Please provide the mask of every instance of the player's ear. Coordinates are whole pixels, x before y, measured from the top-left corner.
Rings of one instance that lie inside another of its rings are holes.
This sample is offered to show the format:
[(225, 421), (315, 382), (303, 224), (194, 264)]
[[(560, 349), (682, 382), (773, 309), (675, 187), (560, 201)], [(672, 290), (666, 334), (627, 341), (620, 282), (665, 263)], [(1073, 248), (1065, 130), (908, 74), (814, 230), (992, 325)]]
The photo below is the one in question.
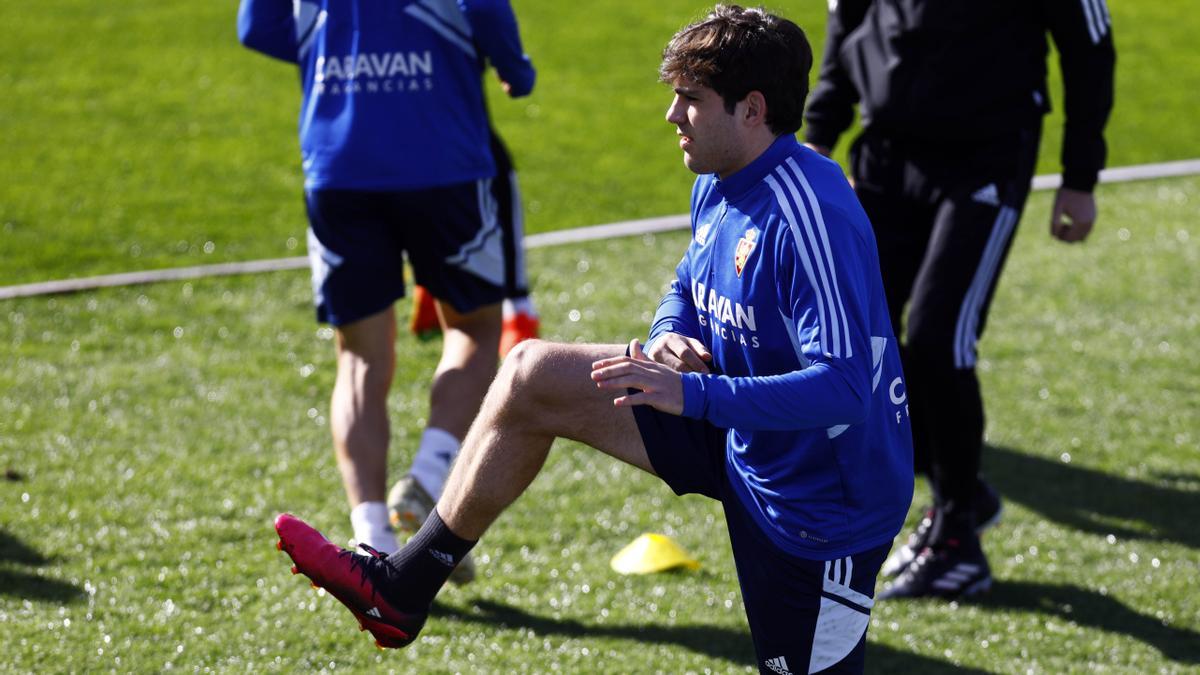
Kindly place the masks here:
[(743, 100), (744, 108), (742, 119), (748, 126), (755, 126), (761, 124), (766, 125), (767, 105), (763, 94), (756, 90), (751, 90)]

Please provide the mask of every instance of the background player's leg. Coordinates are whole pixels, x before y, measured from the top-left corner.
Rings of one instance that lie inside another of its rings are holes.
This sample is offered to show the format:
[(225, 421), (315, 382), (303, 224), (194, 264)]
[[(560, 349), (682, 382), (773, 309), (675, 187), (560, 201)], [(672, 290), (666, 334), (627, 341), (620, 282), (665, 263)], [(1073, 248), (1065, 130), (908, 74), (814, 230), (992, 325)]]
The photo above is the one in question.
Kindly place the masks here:
[[(860, 188), (855, 191), (870, 220), (876, 239), (879, 254), (881, 274), (886, 295), (893, 332), (898, 337), (903, 335), (903, 321), (904, 311), (912, 294), (912, 289), (929, 241), (933, 218), (931, 209), (895, 194)], [(927, 474), (929, 470), (929, 456), (928, 443), (920, 411), (914, 410), (910, 400), (910, 408), (914, 446), (914, 471), (918, 474)], [(921, 387), (920, 373), (910, 366), (907, 346), (902, 343), (900, 349), (907, 391)]]
[[(465, 314), (457, 312), (449, 303), (437, 302), (436, 306), (443, 326), (443, 352), (431, 384), (429, 419), (414, 457), (409, 474), (396, 484), (387, 500), (393, 524), (404, 531), (415, 532), (427, 518), (433, 505), (441, 495), (445, 479), (459, 451), (461, 442), (477, 413), (495, 373), (498, 360), (497, 354), (500, 332), (500, 308), (498, 304), (489, 305)], [(474, 578), (474, 563), (468, 556), (455, 570), (452, 581), (465, 584)]]
[(500, 308), (495, 303), (464, 314), (458, 312), (447, 303), (438, 301), (437, 305), (443, 328), (443, 352), (433, 378), (430, 397), (430, 414), (428, 426), (445, 430), (457, 438), (463, 438), (475, 417), (495, 374), (498, 361), (497, 352), (500, 330)]
[[(904, 335), (903, 319), (912, 294), (915, 281), (928, 247), (937, 206), (929, 199), (929, 183), (909, 162), (903, 149), (886, 144), (884, 140), (865, 132), (855, 142), (851, 150), (851, 166), (854, 176), (856, 195), (870, 220), (876, 240), (882, 277), (893, 333), (898, 338)], [(929, 450), (921, 415), (913, 406), (910, 395), (910, 408), (914, 446), (914, 472), (927, 475), (929, 468)], [(902, 342), (900, 351), (905, 374), (906, 389), (921, 388), (920, 373), (910, 366), (906, 347)]]
[(884, 593), (884, 597), (945, 596), (968, 595), (991, 586), (991, 574), (977, 535), (973, 499), (978, 478), (984, 424), (983, 405), (975, 369), (975, 341), (978, 326), (1011, 240), (1018, 215), (1016, 209), (974, 196), (987, 180), (951, 194), (940, 206), (925, 261), (917, 277), (907, 321), (908, 372), (920, 373), (921, 387), (909, 387), (908, 393), (914, 419), (921, 413), (930, 452), (935, 508), (922, 549)]
[(338, 465), (352, 511), (351, 516), (356, 540), (384, 551), (396, 550), (395, 537), (387, 526), (387, 513), (384, 504), (388, 446), (390, 429), (386, 406), (387, 395), (392, 381), (395, 360), (394, 343), (396, 332), (394, 312), (390, 306), (385, 310), (349, 324), (336, 327), (337, 374), (331, 401), (330, 423)]
[(918, 279), (910, 312), (907, 335), (908, 350), (915, 369), (923, 374), (923, 387), (909, 395), (918, 397), (921, 410), (926, 411), (926, 426), (933, 458), (931, 475), (939, 507), (950, 520), (953, 530), (971, 530), (974, 526), (971, 502), (978, 470), (984, 423), (983, 405), (975, 369), (975, 344), (978, 322), (996, 280), (1013, 233), (1018, 215), (1015, 209), (972, 201), (969, 192), (945, 201), (938, 214), (929, 255)]

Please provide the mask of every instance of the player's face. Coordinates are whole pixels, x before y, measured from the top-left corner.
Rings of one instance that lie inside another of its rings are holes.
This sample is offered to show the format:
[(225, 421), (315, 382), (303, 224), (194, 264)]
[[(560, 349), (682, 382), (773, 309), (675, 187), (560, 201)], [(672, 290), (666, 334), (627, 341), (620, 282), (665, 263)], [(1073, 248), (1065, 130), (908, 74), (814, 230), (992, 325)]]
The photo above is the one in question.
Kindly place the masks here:
[(666, 114), (666, 120), (677, 127), (680, 148), (684, 151), (684, 164), (692, 171), (698, 174), (715, 173), (723, 179), (746, 165), (742, 158), (743, 145), (736, 122), (736, 113), (728, 112), (720, 95), (709, 87), (693, 83), (676, 81), (674, 85), (675, 96)]

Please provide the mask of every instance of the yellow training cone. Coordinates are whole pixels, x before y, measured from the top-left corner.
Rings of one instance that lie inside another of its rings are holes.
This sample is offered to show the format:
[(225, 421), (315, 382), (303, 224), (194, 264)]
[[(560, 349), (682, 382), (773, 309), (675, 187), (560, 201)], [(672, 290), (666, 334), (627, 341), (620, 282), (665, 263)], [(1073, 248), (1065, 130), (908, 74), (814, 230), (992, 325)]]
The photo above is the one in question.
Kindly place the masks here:
[(680, 567), (695, 569), (700, 568), (700, 563), (693, 559), (672, 539), (662, 534), (647, 533), (640, 536), (617, 553), (612, 559), (610, 564), (613, 570), (622, 574), (647, 574)]

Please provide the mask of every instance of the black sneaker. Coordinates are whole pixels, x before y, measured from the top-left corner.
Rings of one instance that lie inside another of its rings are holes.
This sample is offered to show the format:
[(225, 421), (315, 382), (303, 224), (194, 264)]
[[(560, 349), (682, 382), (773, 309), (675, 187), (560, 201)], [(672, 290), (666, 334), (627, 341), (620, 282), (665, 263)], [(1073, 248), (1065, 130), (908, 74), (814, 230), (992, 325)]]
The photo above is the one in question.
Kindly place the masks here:
[(878, 599), (929, 597), (949, 599), (961, 597), (969, 597), (989, 590), (992, 582), (989, 566), (977, 539), (973, 538), (967, 540), (949, 539), (943, 544), (924, 548), (894, 581), (887, 583), (879, 595)]
[(898, 575), (917, 557), (918, 553), (927, 546), (935, 512), (931, 506), (925, 510), (925, 514), (915, 529), (909, 536), (906, 543), (894, 549), (887, 558), (881, 568), (882, 574), (888, 577), (894, 577)]
[[(892, 551), (881, 568), (881, 572), (884, 576), (893, 577), (901, 573), (916, 557), (920, 551), (929, 545), (929, 536), (932, 529), (934, 512), (933, 507), (928, 507), (917, 527), (909, 536), (905, 544)], [(972, 503), (975, 522), (975, 532), (977, 536), (1000, 522), (1003, 512), (1003, 507), (1000, 495), (979, 475)]]

